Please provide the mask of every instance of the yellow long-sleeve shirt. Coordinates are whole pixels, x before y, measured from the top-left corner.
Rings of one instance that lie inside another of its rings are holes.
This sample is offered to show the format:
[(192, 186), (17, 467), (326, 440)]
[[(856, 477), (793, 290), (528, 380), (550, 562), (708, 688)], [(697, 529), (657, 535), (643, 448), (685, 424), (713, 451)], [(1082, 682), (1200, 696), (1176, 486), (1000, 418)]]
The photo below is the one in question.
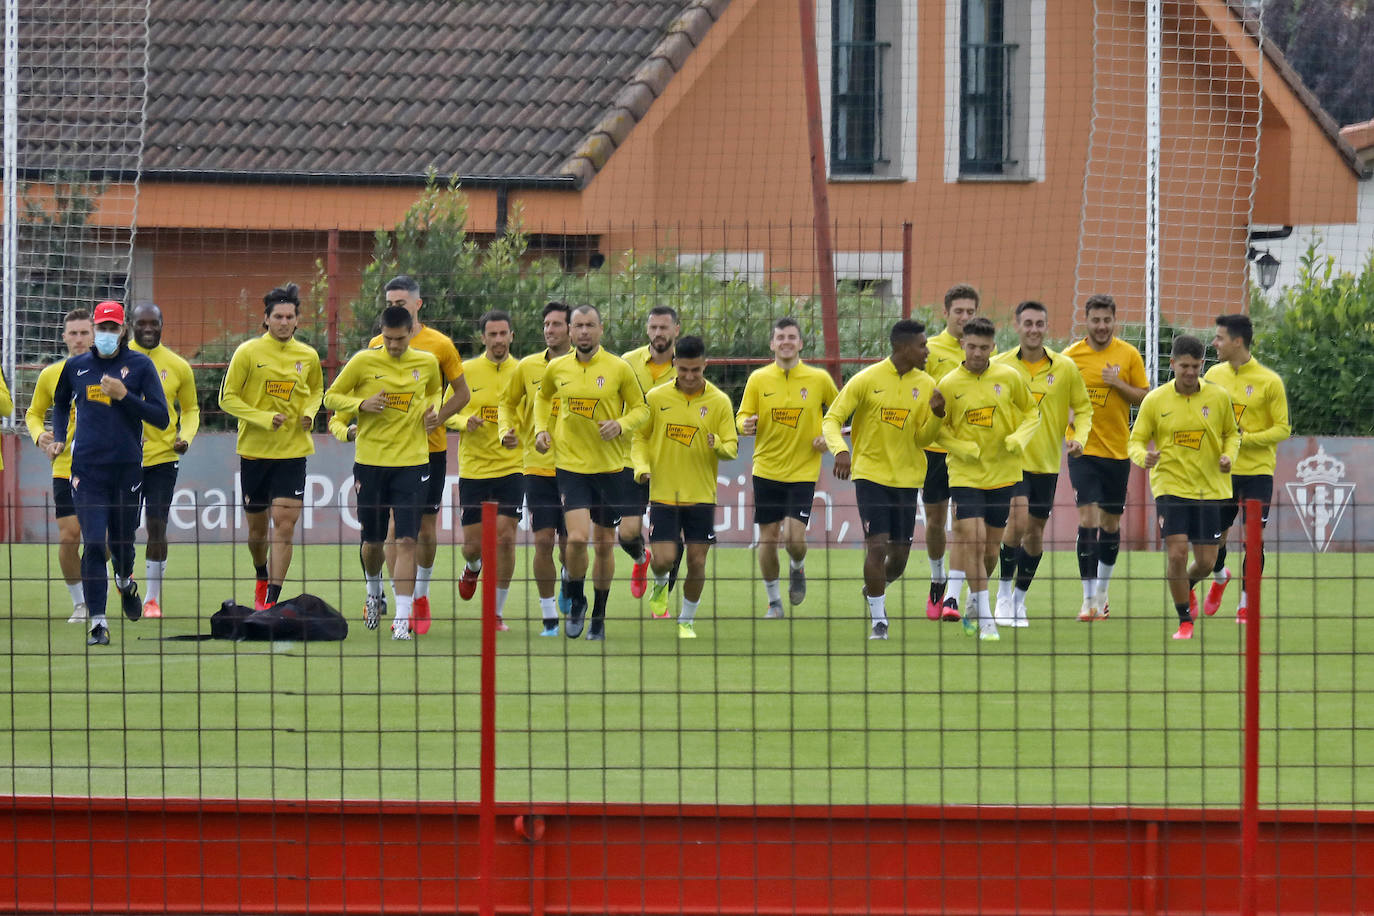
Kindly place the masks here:
[(646, 394), (655, 388), (675, 380), (677, 375), (675, 365), (671, 360), (665, 364), (653, 363), (651, 359), (652, 351), (648, 344), (622, 354), (621, 358), (629, 364), (641, 386)]
[(1128, 444), (1130, 460), (1145, 467), (1148, 444), (1153, 441), (1161, 459), (1149, 473), (1151, 491), (1155, 496), (1168, 495), (1192, 499), (1229, 499), (1232, 493), (1230, 473), (1220, 470), (1219, 460), (1222, 455), (1230, 457), (1234, 466), (1240, 442), (1230, 398), (1221, 386), (1203, 382), (1197, 392), (1187, 395), (1179, 393), (1173, 381), (1150, 392), (1141, 404)]
[[(1033, 365), (1024, 361), (1019, 348), (997, 355), (993, 362), (1014, 368), (1027, 384), (1041, 414), (1041, 423), (1036, 433), (1027, 444), (1022, 457), (1023, 471), (1045, 474), (1060, 472), (1063, 445), (1068, 441), (1076, 441), (1082, 446), (1091, 432), (1093, 408), (1078, 368), (1069, 358), (1046, 347), (1045, 358)], [(1071, 408), (1074, 416), (1072, 434), (1067, 433)]]
[(162, 344), (147, 351), (131, 340), (131, 349), (145, 354), (152, 360), (162, 384), (169, 415), (169, 426), (160, 429), (144, 423), (144, 449), (143, 466), (148, 467), (159, 464), (178, 461), (182, 457), (173, 450), (172, 445), (179, 437), (190, 445), (198, 431), (200, 420), (200, 411), (193, 372), (189, 362)]
[[(311, 347), (293, 338), (283, 343), (267, 333), (239, 345), (234, 354), (222, 383), (219, 399), (221, 408), (238, 419), (237, 454), (249, 458), (297, 458), (314, 454), (314, 445), (310, 432), (302, 428), (301, 417), (315, 417), (319, 411), (324, 393), (323, 376), (318, 353)], [(287, 421), (274, 430), (271, 419), (279, 412), (287, 417)]]
[[(524, 466), (520, 449), (507, 449), (501, 444), (499, 408), (509, 386), (514, 383), (519, 361), (510, 356), (499, 363), (492, 362), (484, 353), (473, 358), (463, 361), (463, 372), (467, 380), (471, 397), (465, 408), (448, 421), (452, 427), (461, 431), (459, 454), (459, 472), (461, 477), (471, 479), (489, 479), (521, 473)], [(468, 419), (479, 415), (483, 422), (475, 432), (468, 429)]]
[(1131, 405), (1117, 390), (1102, 381), (1102, 371), (1108, 365), (1119, 366), (1121, 380), (1135, 387), (1148, 389), (1149, 383), (1140, 352), (1123, 340), (1115, 338), (1101, 351), (1094, 350), (1086, 338), (1071, 345), (1062, 352), (1078, 366), (1094, 409), (1092, 430), (1086, 440), (1084, 455), (1122, 459), (1128, 456), (1127, 446)]
[[(48, 410), (52, 407), (57, 382), (66, 361), (65, 358), (44, 368), (39, 374), (31, 403), (25, 414), (25, 422), (31, 438), (36, 445), (46, 428)], [(71, 449), (64, 449), (52, 462), (52, 476), (56, 478), (69, 479), (71, 475)], [(56, 437), (68, 443), (75, 442), (76, 410), (71, 410), (69, 417), (68, 428), (65, 438)]]
[(1278, 374), (1251, 358), (1236, 370), (1227, 361), (1214, 366), (1206, 372), (1204, 379), (1223, 388), (1229, 394), (1241, 436), (1239, 450), (1232, 473), (1240, 475), (1274, 475), (1276, 466), (1276, 448), (1291, 435), (1288, 405), (1284, 383)]
[(934, 382), (927, 373), (916, 367), (901, 375), (889, 357), (861, 371), (847, 382), (822, 420), (823, 433), (832, 455), (851, 450), (841, 434), (844, 423), (852, 416), (851, 435), (853, 450), (851, 461), (851, 478), (891, 487), (917, 488), (924, 485), (927, 463), (923, 448), (933, 441), (940, 428), (940, 419), (931, 412), (929, 402)]
[[(437, 359), (429, 353), (408, 348), (400, 357), (393, 357), (384, 348), (363, 350), (351, 357), (325, 395), (324, 402), (329, 409), (357, 415), (356, 460), (359, 464), (383, 467), (409, 467), (427, 464), (429, 452), (424, 416), (441, 391), (442, 383)], [(379, 392), (385, 392), (386, 405), (379, 414), (360, 410), (361, 403)]]
[[(556, 468), (581, 473), (610, 473), (630, 467), (630, 435), (648, 420), (648, 412), (641, 387), (630, 366), (621, 358), (599, 347), (587, 362), (581, 362), (576, 351), (550, 362), (541, 382), (535, 406), (535, 434), (548, 430), (553, 437)], [(601, 439), (599, 424), (608, 420), (619, 421), (622, 434), (609, 441)], [(560, 402), (555, 415), (554, 401)]]
[[(965, 357), (961, 341), (946, 329), (928, 340), (928, 355), (925, 370), (937, 383), (949, 373), (961, 365)], [(934, 452), (946, 451), (936, 443), (931, 445), (928, 450)], [(991, 354), (997, 355), (995, 347)]]
[[(9, 416), (13, 414), (14, 410), (13, 398), (5, 381), (2, 373), (0, 373), (0, 416)], [(3, 469), (3, 461), (0, 459), (0, 469)]]
[(1017, 371), (1001, 363), (991, 363), (982, 373), (976, 374), (961, 365), (938, 382), (938, 387), (945, 399), (945, 417), (937, 440), (949, 451), (948, 468), (950, 486), (994, 489), (1014, 485), (1022, 480), (1024, 451), (1040, 427), (1041, 417), (1028, 385)]
[[(452, 340), (446, 335), (426, 325), (420, 325), (409, 342), (410, 348), (435, 355), (444, 383), (451, 383), (464, 374), (463, 362)], [(438, 428), (428, 434), (428, 450), (432, 452), (447, 451), (447, 434), (445, 425), (441, 424)], [(369, 350), (385, 346), (381, 334), (374, 336), (368, 345)]]
[[(689, 397), (674, 384), (656, 387), (646, 395), (649, 418), (633, 435), (632, 457), (636, 478), (649, 474), (650, 501), (678, 505), (715, 503), (717, 498), (717, 476), (719, 460), (737, 457), (738, 443), (732, 406), (728, 396), (708, 381), (703, 391)], [(708, 445), (708, 434), (714, 435), (714, 445)]]
[(839, 391), (828, 372), (802, 363), (786, 371), (774, 363), (755, 370), (748, 378), (737, 415), (737, 423), (741, 425), (751, 416), (758, 418), (753, 459), (753, 474), (759, 477), (782, 482), (815, 482), (819, 475), (822, 455), (813, 446), (813, 441), (822, 433), (821, 422), (827, 410), (837, 399)]
[[(520, 359), (498, 407), (498, 436), (503, 437), (509, 431), (515, 431), (519, 440), (524, 473), (550, 477), (555, 475), (555, 450), (540, 454), (534, 444), (534, 406), (543, 377), (552, 359), (547, 349)], [(556, 415), (550, 420), (556, 421)]]

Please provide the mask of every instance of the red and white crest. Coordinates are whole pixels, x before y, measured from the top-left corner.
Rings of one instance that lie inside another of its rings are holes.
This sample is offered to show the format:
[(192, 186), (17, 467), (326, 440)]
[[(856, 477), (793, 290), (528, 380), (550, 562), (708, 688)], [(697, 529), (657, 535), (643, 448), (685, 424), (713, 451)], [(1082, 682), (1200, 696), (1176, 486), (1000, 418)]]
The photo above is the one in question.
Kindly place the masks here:
[(605, 380), (605, 376), (597, 376), (596, 383), (598, 388), (604, 388)]
[(1209, 408), (1205, 406), (1201, 408), (1201, 414), (1203, 418), (1207, 418), (1209, 415)]
[(911, 390), (911, 394), (914, 400), (919, 400), (920, 392), (918, 387), (913, 387)]
[(806, 400), (808, 395), (808, 388), (800, 388), (800, 397), (802, 400)]
[(162, 369), (159, 374), (159, 376), (162, 381), (166, 381), (168, 374), (168, 370)]
[(699, 410), (699, 415), (703, 418), (707, 417), (708, 409), (706, 406), (702, 406)]
[(1247, 397), (1253, 395), (1253, 385), (1247, 385), (1245, 389), (1245, 393)]
[(999, 396), (1000, 396), (1002, 392), (1002, 387), (999, 382), (993, 385), (994, 389), (994, 393)]
[(1055, 381), (1055, 377), (1053, 373), (1049, 373), (1047, 376), (1047, 384), (1053, 385)]
[(302, 362), (298, 361), (295, 364), (295, 370), (299, 373), (303, 371), (303, 366)]
[(121, 378), (127, 378), (130, 369), (126, 366), (121, 368)]
[(418, 369), (412, 369), (412, 376), (414, 380), (418, 381), (420, 377), (420, 373), (419, 373)]

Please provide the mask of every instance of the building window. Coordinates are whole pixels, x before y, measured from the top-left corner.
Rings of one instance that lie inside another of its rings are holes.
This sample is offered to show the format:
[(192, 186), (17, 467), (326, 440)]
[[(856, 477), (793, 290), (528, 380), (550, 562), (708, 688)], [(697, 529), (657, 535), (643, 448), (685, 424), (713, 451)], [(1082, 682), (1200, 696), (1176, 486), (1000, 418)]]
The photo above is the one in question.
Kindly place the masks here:
[(948, 180), (988, 178), (1043, 179), (1044, 55), (1044, 0), (1008, 3), (1003, 0), (947, 0), (947, 97), (952, 103), (946, 119), (949, 135), (947, 139), (946, 175)]
[(831, 170), (833, 174), (873, 174), (890, 161), (884, 146), (884, 107), (885, 73), (891, 50), (891, 42), (879, 41), (877, 0), (832, 0), (831, 97)]

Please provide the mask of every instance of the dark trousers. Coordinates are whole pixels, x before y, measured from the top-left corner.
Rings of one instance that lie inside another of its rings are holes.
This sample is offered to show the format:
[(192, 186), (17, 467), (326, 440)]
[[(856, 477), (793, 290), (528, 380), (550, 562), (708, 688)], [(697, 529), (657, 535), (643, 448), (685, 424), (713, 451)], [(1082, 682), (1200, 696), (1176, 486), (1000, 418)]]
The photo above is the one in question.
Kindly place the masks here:
[(73, 498), (83, 538), (83, 551), (81, 565), (84, 595), (89, 617), (105, 614), (108, 589), (106, 562), (112, 558), (116, 577), (131, 577), (135, 560), (135, 534), (138, 524), (143, 473), (141, 465), (134, 463), (94, 464), (80, 468), (72, 467)]

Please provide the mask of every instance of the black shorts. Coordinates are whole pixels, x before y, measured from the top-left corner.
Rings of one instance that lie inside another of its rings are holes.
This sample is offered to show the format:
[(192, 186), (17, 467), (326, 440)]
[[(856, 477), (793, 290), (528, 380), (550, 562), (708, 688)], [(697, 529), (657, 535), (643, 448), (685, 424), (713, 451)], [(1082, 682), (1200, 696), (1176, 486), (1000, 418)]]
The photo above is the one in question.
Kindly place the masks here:
[(1261, 523), (1267, 525), (1271, 506), (1273, 487), (1273, 475), (1232, 475), (1232, 498), (1221, 506), (1220, 530), (1225, 531), (1229, 530), (1235, 522), (1245, 501), (1251, 499), (1255, 499), (1261, 501)]
[(70, 479), (55, 477), (52, 480), (52, 487), (55, 515), (57, 519), (76, 515)]
[(906, 488), (890, 487), (866, 480), (854, 480), (857, 507), (865, 537), (886, 535), (890, 542), (909, 545), (913, 539), (918, 510), (919, 488)]
[(1077, 506), (1097, 505), (1102, 511), (1112, 515), (1120, 515), (1124, 513), (1130, 470), (1130, 459), (1117, 459), (1086, 455), (1068, 459), (1068, 467), (1071, 483), (1074, 488)]
[(362, 543), (378, 543), (386, 541), (389, 516), (394, 520), (394, 538), (414, 538), (418, 536), (427, 482), (421, 479), (428, 473), (429, 464), (401, 467), (390, 467), (356, 464), (353, 469)]
[(1018, 485), (987, 489), (968, 487), (952, 487), (951, 494), (956, 507), (955, 520), (980, 519), (988, 526), (994, 528), (1005, 528), (1010, 514), (1010, 501)]
[(649, 505), (650, 486), (648, 482), (640, 483), (634, 479), (633, 469), (626, 468), (624, 472), (628, 481), (627, 498), (623, 514), (627, 517), (643, 516)]
[(927, 470), (924, 484), (922, 490), (922, 500), (925, 505), (944, 502), (950, 499), (950, 490), (947, 463), (947, 453), (925, 450), (925, 455), (927, 462)]
[(266, 511), (272, 501), (279, 498), (299, 501), (303, 499), (306, 475), (306, 458), (264, 459), (241, 457), (240, 480), (245, 510), (250, 513)]
[(477, 525), (481, 522), (483, 501), (495, 501), (498, 505), (498, 515), (520, 519), (523, 494), (523, 474), (511, 474), (494, 478), (469, 478), (459, 477), (459, 500), (461, 507), (460, 525), (465, 526)]
[(1029, 516), (1043, 520), (1048, 519), (1052, 513), (1058, 481), (1059, 473), (1046, 473), (1024, 472), (1022, 481), (1013, 487), (1013, 495), (1027, 498)]
[(593, 524), (605, 528), (613, 528), (618, 526), (622, 517), (627, 514), (633, 514), (633, 507), (630, 502), (638, 497), (629, 494), (634, 483), (632, 473), (628, 468), (617, 471), (591, 474), (557, 469), (556, 478), (564, 512), (585, 509), (589, 510)]
[(530, 513), (531, 530), (538, 531), (552, 528), (560, 535), (566, 535), (561, 501), (556, 478), (552, 476), (525, 474), (523, 483), (526, 505)]
[(142, 500), (146, 519), (159, 521), (166, 524), (178, 474), (179, 462), (175, 461), (143, 467), (143, 475)]
[(1220, 525), (1222, 505), (1221, 501), (1194, 499), (1165, 495), (1156, 498), (1156, 507), (1163, 537), (1187, 535), (1189, 543), (1199, 545), (1217, 545), (1224, 529)]
[(447, 450), (442, 451), (433, 451), (429, 453), (429, 479), (426, 483), (426, 489), (422, 510), (423, 514), (437, 514), (441, 508), (446, 481), (447, 463)]
[(761, 526), (780, 522), (787, 518), (794, 518), (805, 524), (809, 523), (814, 498), (815, 482), (781, 482), (757, 476), (753, 476), (754, 522)]
[(716, 540), (714, 525), (716, 504), (702, 504), (672, 505), (653, 502), (649, 504), (650, 543), (662, 542), (714, 544)]

